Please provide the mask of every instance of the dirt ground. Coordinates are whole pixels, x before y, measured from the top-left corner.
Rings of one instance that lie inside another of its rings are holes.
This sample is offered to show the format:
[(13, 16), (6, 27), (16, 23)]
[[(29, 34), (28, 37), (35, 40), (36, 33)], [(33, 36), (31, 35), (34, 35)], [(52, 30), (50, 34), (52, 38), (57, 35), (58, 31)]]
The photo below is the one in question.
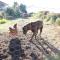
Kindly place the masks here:
[[(22, 46), (22, 48), (24, 50), (24, 53), (25, 53), (26, 57), (23, 57), (23, 59), (22, 60), (45, 60), (46, 58), (45, 58), (46, 56), (41, 52), (39, 48), (40, 48), (40, 46), (39, 43), (36, 42), (36, 40), (33, 38), (33, 41), (34, 43), (28, 41), (29, 41), (32, 35), (32, 32), (31, 31), (28, 31), (27, 35), (25, 36), (25, 35), (24, 36), (22, 31), (23, 23), (20, 24), (18, 21), (18, 36), (11, 36), (9, 37), (9, 33), (7, 31), (0, 34), (0, 53), (4, 54), (4, 55), (8, 55), (8, 57), (5, 59), (5, 58), (3, 58), (4, 60), (11, 60), (11, 55), (7, 53), (9, 51), (9, 45), (12, 38), (18, 37), (20, 40), (21, 41), (21, 46)], [(55, 26), (56, 25), (44, 24), (44, 27), (43, 27), (42, 38), (48, 42), (53, 46), (58, 49), (58, 51), (60, 51), (60, 26), (58, 26), (57, 25)], [(40, 41), (39, 32), (37, 36), (37, 41), (39, 40)], [(52, 58), (49, 58), (47, 60), (54, 60), (56, 58), (52, 59)], [(34, 45), (34, 43), (37, 44), (39, 46), (39, 48), (37, 46)], [(35, 54), (37, 57), (32, 57)], [(56, 60), (58, 60), (57, 58)], [(34, 53), (34, 54), (31, 53)], [(44, 56), (42, 57), (42, 56)], [(27, 22), (28, 23), (28, 22)], [(22, 25), (22, 26), (21, 25)], [(52, 53), (53, 54), (53, 53)], [(32, 55), (31, 55), (32, 54)], [(48, 55), (49, 56), (49, 55)], [(60, 56), (59, 56), (60, 57)], [(44, 57), (44, 58), (43, 57)], [(18, 59), (17, 59), (18, 60)]]

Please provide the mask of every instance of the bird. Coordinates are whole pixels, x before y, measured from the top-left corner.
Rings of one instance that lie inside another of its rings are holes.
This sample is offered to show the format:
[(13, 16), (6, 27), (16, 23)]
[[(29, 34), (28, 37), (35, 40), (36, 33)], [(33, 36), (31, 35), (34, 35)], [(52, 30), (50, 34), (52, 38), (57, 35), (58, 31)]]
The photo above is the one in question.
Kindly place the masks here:
[(12, 35), (17, 35), (18, 31), (17, 33), (17, 22), (16, 25), (15, 23), (13, 27), (9, 27), (9, 34)]

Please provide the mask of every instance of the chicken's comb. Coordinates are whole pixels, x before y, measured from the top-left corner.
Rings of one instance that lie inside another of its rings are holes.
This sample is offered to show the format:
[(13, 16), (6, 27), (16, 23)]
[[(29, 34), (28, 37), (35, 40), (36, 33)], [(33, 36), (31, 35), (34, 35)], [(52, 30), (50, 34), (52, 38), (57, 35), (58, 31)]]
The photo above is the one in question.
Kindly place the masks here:
[(16, 28), (17, 24), (18, 23), (14, 24), (14, 26), (12, 27)]

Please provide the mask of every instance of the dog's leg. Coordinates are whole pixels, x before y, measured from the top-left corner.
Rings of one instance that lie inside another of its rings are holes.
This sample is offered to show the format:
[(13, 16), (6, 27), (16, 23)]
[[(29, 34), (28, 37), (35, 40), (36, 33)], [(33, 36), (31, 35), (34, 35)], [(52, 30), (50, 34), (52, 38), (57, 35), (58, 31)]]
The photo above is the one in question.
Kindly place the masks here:
[(37, 39), (37, 36), (38, 30), (36, 30), (35, 35), (35, 39)]
[(40, 37), (41, 39), (41, 35), (43, 27), (41, 27), (40, 30)]
[(30, 40), (30, 42), (31, 42), (33, 38), (35, 35), (35, 34), (34, 32)]
[(35, 34), (35, 39), (37, 39), (36, 36), (38, 34)]

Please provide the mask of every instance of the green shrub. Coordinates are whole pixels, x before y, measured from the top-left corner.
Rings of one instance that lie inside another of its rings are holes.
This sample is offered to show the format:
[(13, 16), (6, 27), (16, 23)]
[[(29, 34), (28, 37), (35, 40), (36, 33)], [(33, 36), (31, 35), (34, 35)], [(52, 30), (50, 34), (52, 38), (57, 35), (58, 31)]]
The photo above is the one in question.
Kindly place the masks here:
[(48, 16), (46, 18), (46, 22), (50, 21), (50, 18), (52, 17)]
[(11, 8), (7, 8), (6, 11), (7, 15), (11, 16), (15, 16), (15, 13), (13, 9)]
[(57, 18), (56, 20), (56, 24), (60, 25), (60, 18)]
[(53, 25), (54, 23), (57, 21), (51, 18), (50, 21)]
[(5, 19), (1, 19), (0, 22), (0, 24), (3, 24), (7, 22), (7, 20)]

